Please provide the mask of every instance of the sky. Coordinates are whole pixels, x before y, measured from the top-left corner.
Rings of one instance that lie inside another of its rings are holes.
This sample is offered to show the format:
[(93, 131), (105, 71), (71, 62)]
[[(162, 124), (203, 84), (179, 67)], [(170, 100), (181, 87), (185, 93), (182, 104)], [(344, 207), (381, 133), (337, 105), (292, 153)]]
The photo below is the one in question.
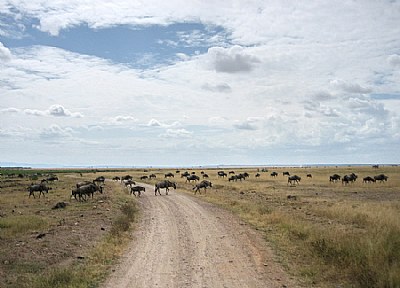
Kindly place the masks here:
[(36, 165), (74, 166), (175, 166), (240, 165), (282, 165), (372, 163), (400, 163), (400, 1), (304, 1), (261, 0), (237, 1), (191, 1), (71, 0), (67, 1), (33, 0), (0, 0), (0, 166), (24, 163)]

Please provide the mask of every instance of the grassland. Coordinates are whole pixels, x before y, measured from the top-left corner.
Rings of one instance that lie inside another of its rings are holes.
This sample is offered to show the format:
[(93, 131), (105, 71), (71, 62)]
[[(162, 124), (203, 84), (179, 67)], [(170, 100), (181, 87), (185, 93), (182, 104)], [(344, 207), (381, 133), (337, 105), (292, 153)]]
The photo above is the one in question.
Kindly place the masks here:
[[(217, 177), (217, 169), (204, 170), (210, 177), (213, 187), (195, 196), (223, 207), (234, 212), (265, 235), (265, 239), (274, 247), (278, 259), (294, 277), (301, 279), (305, 287), (400, 287), (400, 167), (382, 166), (377, 169), (370, 167), (346, 167), (268, 168), (268, 172), (259, 172), (257, 168), (225, 169), (226, 173), (234, 169), (235, 173), (248, 172), (251, 176), (245, 181), (230, 182), (225, 178)], [(129, 239), (126, 229), (136, 214), (135, 202), (119, 184), (107, 180), (105, 194), (95, 196), (94, 200), (83, 203), (69, 200), (70, 190), (79, 179), (91, 179), (101, 175), (109, 179), (115, 176), (132, 175), (136, 181), (143, 175), (156, 174), (157, 180), (143, 180), (151, 185), (163, 178), (165, 173), (173, 171), (179, 191), (193, 195), (193, 183), (186, 183), (174, 169), (134, 169), (127, 171), (84, 171), (82, 178), (79, 171), (56, 171), (60, 181), (54, 185), (45, 199), (29, 199), (26, 187), (31, 179), (7, 178), (3, 173), (0, 191), (0, 249), (7, 252), (0, 255), (0, 287), (25, 287), (14, 283), (36, 283), (36, 287), (95, 287), (107, 273)], [(336, 173), (343, 176), (352, 172), (360, 176), (354, 184), (329, 183), (329, 175)], [(363, 184), (362, 177), (382, 174), (389, 175), (388, 182)], [(303, 177), (299, 185), (288, 185), (287, 178), (282, 176), (283, 170)], [(57, 201), (65, 201), (69, 203), (66, 209), (50, 209)], [(272, 171), (279, 172), (276, 178), (269, 176)], [(189, 169), (200, 176), (201, 169)], [(39, 233), (46, 233), (45, 237), (37, 239)], [(255, 173), (260, 173), (261, 177), (255, 178)], [(307, 178), (306, 174), (312, 174), (312, 178)]]
[[(251, 175), (246, 181), (230, 182), (225, 178), (219, 178), (216, 170), (204, 170), (210, 177), (214, 187), (195, 196), (231, 210), (264, 234), (267, 241), (274, 246), (278, 259), (294, 277), (301, 279), (305, 287), (400, 287), (400, 167), (382, 166), (378, 170), (371, 167), (342, 167), (268, 168), (268, 172), (259, 172), (256, 168), (234, 169), (235, 174), (247, 172)], [(353, 172), (359, 176), (355, 183), (347, 185), (329, 182), (329, 176), (336, 173), (342, 176)], [(378, 175), (382, 173), (389, 176), (388, 182), (363, 184), (362, 177)], [(177, 173), (174, 179), (178, 185), (178, 190), (193, 195), (193, 184), (186, 183)], [(295, 186), (288, 185), (287, 178), (282, 175), (283, 170), (302, 177), (300, 184)], [(154, 171), (159, 178), (163, 178), (166, 172), (176, 172), (171, 170)], [(187, 171), (200, 175), (202, 170), (196, 169)], [(274, 178), (269, 175), (273, 171), (278, 172), (278, 177)], [(142, 176), (143, 172), (138, 172), (135, 177)], [(261, 177), (255, 178), (255, 173), (260, 173)], [(306, 174), (312, 174), (312, 178), (307, 178)], [(225, 169), (226, 174), (232, 169)], [(157, 181), (146, 181), (152, 183)]]

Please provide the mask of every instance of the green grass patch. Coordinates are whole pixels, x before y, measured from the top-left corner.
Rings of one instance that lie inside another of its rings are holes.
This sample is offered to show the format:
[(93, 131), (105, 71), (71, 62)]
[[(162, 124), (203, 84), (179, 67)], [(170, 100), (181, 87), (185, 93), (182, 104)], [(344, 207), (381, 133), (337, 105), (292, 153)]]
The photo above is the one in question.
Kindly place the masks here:
[(20, 234), (23, 234), (30, 231), (34, 231), (43, 229), (47, 228), (49, 224), (48, 221), (41, 217), (36, 215), (28, 215), (30, 216), (22, 215), (14, 216), (4, 218), (0, 218), (0, 237), (5, 238), (12, 238)]

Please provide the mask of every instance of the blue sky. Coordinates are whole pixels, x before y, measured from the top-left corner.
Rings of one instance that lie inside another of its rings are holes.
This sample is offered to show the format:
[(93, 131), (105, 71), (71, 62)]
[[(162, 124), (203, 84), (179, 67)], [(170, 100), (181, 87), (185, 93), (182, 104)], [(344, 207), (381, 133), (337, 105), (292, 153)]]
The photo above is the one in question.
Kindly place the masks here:
[(5, 0), (0, 6), (0, 163), (20, 163), (91, 166), (96, 165), (151, 166), (234, 165), (266, 165), (320, 163), (400, 163), (400, 16), (400, 1), (341, 1), (325, 3), (318, 1), (299, 1), (290, 5), (281, 1), (226, 1), (217, 4), (213, 2), (161, 1), (68, 1), (64, 2), (39, 0), (23, 1)]

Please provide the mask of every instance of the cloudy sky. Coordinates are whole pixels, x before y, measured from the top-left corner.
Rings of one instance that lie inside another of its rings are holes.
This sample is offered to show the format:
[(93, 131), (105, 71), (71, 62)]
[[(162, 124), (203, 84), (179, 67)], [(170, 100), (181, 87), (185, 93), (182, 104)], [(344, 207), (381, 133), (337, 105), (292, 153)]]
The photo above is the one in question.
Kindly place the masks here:
[(61, 165), (186, 166), (232, 164), (261, 165), (323, 163), (400, 163), (400, 1), (256, 1), (185, 1), (77, 0), (61, 1), (39, 0), (1, 0), (0, 6), (0, 165), (8, 162)]

